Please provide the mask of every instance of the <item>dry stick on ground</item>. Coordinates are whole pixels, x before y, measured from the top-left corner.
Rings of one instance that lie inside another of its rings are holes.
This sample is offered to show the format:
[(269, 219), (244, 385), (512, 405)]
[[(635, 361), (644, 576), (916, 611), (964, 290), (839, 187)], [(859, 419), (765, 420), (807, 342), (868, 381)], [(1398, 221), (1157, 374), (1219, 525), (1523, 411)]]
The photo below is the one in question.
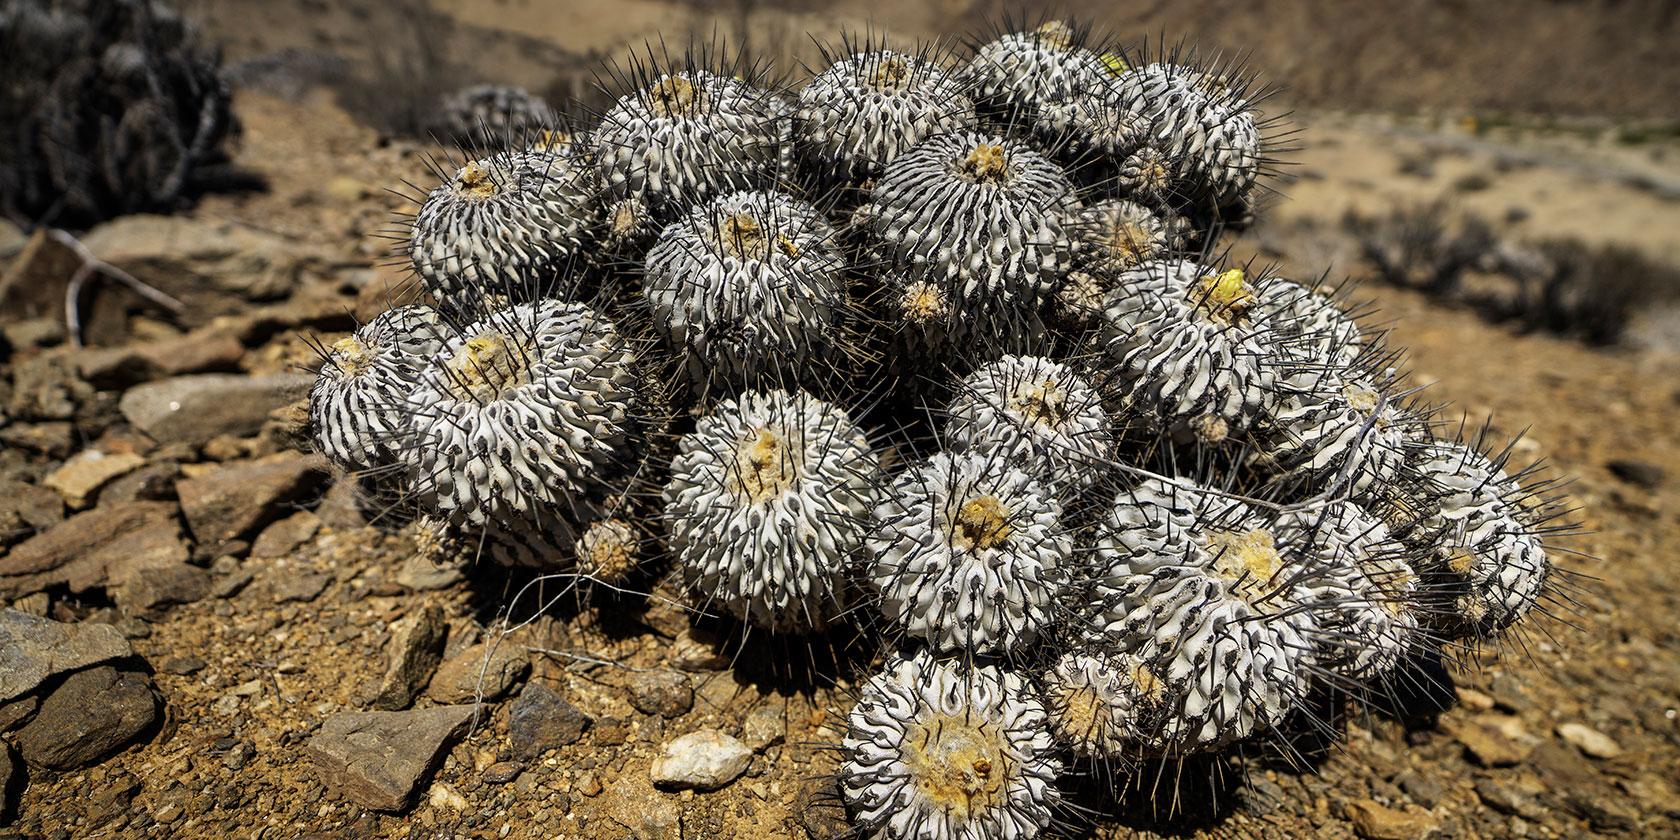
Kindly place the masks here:
[(72, 347), (79, 348), (83, 346), (80, 313), (80, 297), (87, 282), (96, 276), (109, 277), (118, 281), (137, 294), (177, 316), (184, 314), (185, 306), (180, 301), (164, 292), (137, 279), (127, 272), (116, 266), (99, 259), (73, 235), (61, 229), (48, 229), (46, 236), (72, 250), (83, 263), (72, 276), (67, 287), (65, 301), (65, 319)]

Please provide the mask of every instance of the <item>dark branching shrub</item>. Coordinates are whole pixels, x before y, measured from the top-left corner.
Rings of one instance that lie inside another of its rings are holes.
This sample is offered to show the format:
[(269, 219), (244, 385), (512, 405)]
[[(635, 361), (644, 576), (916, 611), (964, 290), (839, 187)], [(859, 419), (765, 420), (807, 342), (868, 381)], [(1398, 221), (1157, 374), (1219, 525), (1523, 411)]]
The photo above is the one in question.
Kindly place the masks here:
[(3, 0), (0, 4), (0, 54), (5, 55), (5, 84), (0, 86), (0, 213), (23, 225), (85, 226), (124, 213), (171, 210), (201, 190), (223, 184), (233, 173), (222, 150), (223, 143), (237, 128), (217, 55), (203, 46), (195, 30), (169, 7), (151, 0)]
[(1574, 239), (1548, 240), (1537, 248), (1540, 259), (1528, 261), (1527, 272), (1515, 265), (1507, 269), (1519, 281), (1523, 292), (1518, 317), (1527, 325), (1563, 334), (1576, 335), (1592, 343), (1609, 344), (1621, 339), (1631, 317), (1644, 307), (1680, 298), (1680, 270), (1670, 265), (1656, 264), (1625, 245), (1591, 246)]
[(1493, 246), (1494, 238), (1491, 229), (1481, 220), (1467, 216), (1452, 220), (1445, 202), (1436, 202), (1400, 207), (1381, 217), (1366, 217), (1350, 213), (1344, 221), (1345, 227), (1358, 239), (1362, 253), (1385, 282), (1447, 296), (1456, 291), (1466, 270), (1476, 265)]
[(1539, 329), (1599, 344), (1613, 343), (1621, 338), (1632, 315), (1641, 308), (1680, 297), (1680, 269), (1655, 263), (1624, 246), (1593, 246), (1574, 239), (1547, 240), (1532, 246), (1498, 239), (1486, 222), (1471, 216), (1452, 217), (1443, 201), (1395, 209), (1384, 216), (1369, 217), (1350, 214), (1343, 224), (1357, 239), (1364, 257), (1383, 281), (1472, 306), (1491, 319), (1517, 322), (1529, 329)]

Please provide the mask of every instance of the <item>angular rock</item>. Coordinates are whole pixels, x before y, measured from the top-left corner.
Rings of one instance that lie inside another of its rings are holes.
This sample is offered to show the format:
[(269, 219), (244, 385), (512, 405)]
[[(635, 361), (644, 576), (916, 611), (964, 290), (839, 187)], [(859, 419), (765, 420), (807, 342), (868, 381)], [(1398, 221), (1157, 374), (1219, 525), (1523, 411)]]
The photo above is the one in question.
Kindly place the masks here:
[(130, 423), (161, 443), (183, 443), (200, 446), (221, 435), (248, 436), (260, 431), (271, 412), (304, 396), (314, 380), (308, 374), (278, 374), (256, 377), (226, 374), (200, 374), (172, 378), (138, 385), (125, 392), (119, 403), (120, 410)]
[(207, 664), (203, 658), (191, 654), (170, 656), (162, 661), (158, 669), (164, 673), (182, 676), (189, 676), (203, 669)]
[(784, 710), (766, 702), (750, 711), (742, 724), (742, 741), (756, 752), (782, 741), (785, 736)]
[(1598, 730), (1580, 723), (1571, 722), (1559, 725), (1556, 730), (1559, 736), (1589, 757), (1597, 759), (1611, 759), (1621, 755), (1622, 749), (1617, 742)]
[(82, 241), (98, 257), (129, 272), (138, 279), (172, 295), (187, 305), (184, 320), (194, 324), (238, 309), (237, 297), (256, 301), (283, 298), (297, 286), (301, 270), (321, 259), (303, 244), (277, 235), (230, 222), (182, 216), (136, 214), (123, 216), (95, 227)]
[(18, 732), (16, 738), (20, 753), (31, 766), (67, 770), (96, 763), (130, 743), (155, 721), (158, 709), (158, 699), (147, 676), (141, 673), (120, 671), (112, 666), (102, 666), (72, 674), (45, 699), (33, 719)]
[(20, 321), (0, 324), (0, 342), (16, 351), (54, 347), (63, 343), (68, 336), (66, 327), (62, 319), (44, 318), (36, 318)]
[(511, 706), (509, 720), (509, 732), (514, 757), (526, 760), (535, 760), (548, 750), (572, 744), (580, 740), (591, 724), (591, 720), (562, 696), (545, 685), (533, 681), (527, 685)]
[(75, 440), (75, 428), (70, 422), (46, 422), (42, 423), (16, 423), (0, 429), (0, 441), (7, 446), (30, 451), (54, 459), (63, 459), (73, 451)]
[(511, 639), (474, 644), (458, 652), (442, 663), (427, 686), (427, 696), (440, 703), (461, 703), (477, 699), (492, 700), (501, 697), (530, 669), (524, 646)]
[(426, 685), (441, 661), (448, 630), (442, 609), (435, 605), (429, 605), (420, 611), (404, 618), (393, 626), (391, 640), (388, 646), (389, 665), (381, 681), (378, 692), (371, 705), (375, 709), (395, 711), (408, 708)]
[(88, 810), (90, 822), (95, 825), (103, 825), (127, 813), (135, 796), (140, 792), (142, 785), (140, 779), (132, 773), (125, 770), (117, 770), (111, 774), (112, 779), (93, 792), (90, 798)]
[(186, 374), (237, 371), (245, 350), (244, 346), (233, 336), (220, 331), (200, 330), (180, 337), (136, 346), (136, 352), (163, 376), (178, 376)]
[(1422, 840), (1436, 833), (1440, 827), (1439, 821), (1427, 812), (1414, 806), (1405, 810), (1389, 808), (1369, 799), (1359, 799), (1344, 806), (1345, 813), (1359, 836), (1371, 840)]
[(87, 347), (75, 353), (77, 369), (82, 379), (102, 390), (122, 390), (150, 380), (193, 373), (237, 372), (245, 349), (234, 336), (215, 330), (201, 330), (190, 334), (142, 344), (125, 344), (114, 347)]
[(1539, 741), (1526, 731), (1518, 717), (1493, 714), (1484, 714), (1467, 721), (1456, 722), (1450, 728), (1455, 737), (1463, 744), (1473, 759), (1482, 766), (1493, 767), (1513, 766), (1520, 763), (1532, 753)]
[(35, 696), (26, 696), (6, 703), (0, 703), (0, 732), (9, 731), (32, 716), (39, 706), (39, 702)]
[(151, 614), (170, 606), (195, 602), (209, 595), (213, 585), (212, 574), (205, 569), (185, 563), (177, 563), (165, 566), (149, 568), (136, 575), (115, 591), (114, 600), (130, 612)]
[(319, 457), (285, 453), (260, 461), (231, 464), (214, 469), (200, 476), (177, 481), (176, 489), (183, 513), (194, 536), (202, 545), (215, 546), (247, 536), (285, 512), (284, 505), (318, 495), (330, 473), (327, 463)]
[(103, 505), (77, 515), (18, 545), (0, 560), (0, 596), (15, 597), (63, 584), (78, 594), (96, 587), (124, 585), (148, 569), (174, 566), (188, 561), (189, 553), (182, 541), (173, 503), (137, 501)]
[(1607, 467), (1615, 476), (1623, 481), (1645, 489), (1655, 489), (1663, 483), (1665, 472), (1661, 466), (1647, 461), (1635, 459), (1615, 459), (1607, 462)]
[(51, 351), (37, 356), (12, 367), (12, 393), (6, 404), (5, 414), (15, 420), (36, 421), (63, 421), (73, 419), (79, 406), (93, 399), (95, 392), (93, 387), (81, 379), (77, 372), (71, 355), (61, 351)]
[(44, 530), (62, 521), (64, 517), (63, 501), (57, 493), (45, 487), (11, 479), (2, 479), (0, 483), (0, 548)]
[(48, 318), (63, 322), (65, 290), (71, 277), (82, 264), (82, 260), (71, 247), (49, 236), (46, 228), (40, 228), (30, 235), (25, 244), (0, 275), (0, 323), (10, 323), (32, 318)]
[(1539, 820), (1545, 817), (1546, 810), (1538, 801), (1526, 793), (1490, 778), (1483, 778), (1476, 781), (1475, 789), (1482, 802), (1491, 808), (1505, 814), (1521, 817), (1528, 820)]
[(255, 559), (271, 559), (285, 556), (317, 533), (321, 526), (321, 520), (313, 513), (307, 510), (295, 513), (270, 525), (262, 531), (252, 545), (250, 556)]
[(75, 352), (75, 363), (77, 372), (82, 379), (100, 390), (122, 390), (134, 385), (157, 377), (160, 373), (152, 360), (143, 355), (135, 345), (127, 344), (115, 347), (87, 347)]
[(107, 504), (140, 500), (177, 502), (174, 487), (180, 472), (179, 463), (167, 462), (150, 463), (115, 479), (100, 491), (100, 501)]
[(133, 651), (128, 641), (111, 625), (90, 623), (67, 624), (9, 609), (0, 611), (0, 703), (33, 691), (44, 682), (60, 674), (131, 656)]
[[(603, 808), (617, 826), (600, 833), (605, 836), (630, 840), (683, 840), (682, 811), (672, 797), (659, 795), (647, 782), (621, 778), (612, 788)], [(593, 786), (600, 786), (600, 780), (592, 774), (579, 782), (581, 787), (593, 779)]]
[(644, 714), (654, 714), (667, 718), (676, 718), (686, 713), (693, 707), (694, 692), (686, 676), (678, 672), (666, 670), (656, 670), (635, 673), (631, 676), (628, 687), (630, 704)]
[(13, 790), (19, 777), (18, 768), (15, 762), (10, 745), (0, 740), (0, 819), (11, 812), (13, 805)]
[(1433, 808), (1446, 794), (1445, 786), (1432, 778), (1413, 771), (1405, 771), (1395, 781), (1410, 799), (1425, 808)]
[(455, 563), (436, 564), (423, 555), (411, 554), (403, 563), (394, 578), (397, 583), (413, 591), (433, 591), (448, 588), (464, 579), (464, 573), (460, 565)]
[(650, 769), (651, 778), (655, 785), (674, 789), (715, 790), (727, 785), (744, 773), (752, 759), (753, 751), (741, 741), (716, 730), (702, 730), (687, 734), (663, 744)]
[(88, 506), (96, 492), (110, 481), (145, 464), (145, 457), (129, 452), (107, 453), (95, 449), (80, 452), (44, 478), (43, 485), (57, 491), (69, 507), (79, 510)]
[(407, 805), (419, 784), (427, 778), (439, 760), (445, 745), (463, 732), (474, 715), (475, 705), (458, 705), (407, 711), (344, 712), (327, 719), (306, 745), (327, 788), (364, 807), (382, 811), (399, 811)]
[(334, 289), (317, 287), (303, 292), (282, 303), (260, 307), (233, 318), (217, 319), (214, 327), (231, 335), (248, 347), (260, 346), (279, 334), (289, 330), (313, 330), (319, 332), (349, 332), (359, 325), (343, 298)]
[(333, 577), (330, 573), (319, 571), (301, 571), (295, 569), (289, 570), (271, 581), (271, 589), (276, 603), (299, 602), (309, 602), (318, 597), (331, 582)]

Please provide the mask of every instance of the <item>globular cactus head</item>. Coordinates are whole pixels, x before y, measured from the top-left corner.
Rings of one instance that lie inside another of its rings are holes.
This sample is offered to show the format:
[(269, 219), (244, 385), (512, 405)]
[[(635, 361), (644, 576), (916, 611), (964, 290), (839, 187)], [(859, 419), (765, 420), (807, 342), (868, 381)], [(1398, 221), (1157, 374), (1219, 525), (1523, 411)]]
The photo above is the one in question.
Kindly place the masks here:
[(1419, 561), (1415, 551), (1395, 539), (1382, 521), (1352, 501), (1338, 501), (1310, 509), (1289, 511), (1275, 519), (1276, 540), (1290, 548), (1302, 566), (1302, 584), (1326, 641), (1319, 647), (1318, 664), (1349, 682), (1382, 684), (1406, 658), (1420, 651), (1430, 640), (1430, 630), (1424, 626), (1430, 606), (1415, 567)]
[(680, 571), (702, 609), (721, 612), (771, 630), (797, 632), (820, 630), (845, 610), (848, 573), (860, 560), (881, 478), (870, 441), (844, 410), (799, 391), (751, 392), (722, 404), (681, 439), (664, 492), (666, 533)]
[(1068, 20), (1048, 20), (1021, 31), (1008, 32), (980, 46), (963, 73), (972, 95), (993, 122), (1010, 126), (1022, 126), (1041, 131), (1058, 129), (1066, 113), (1057, 106), (1087, 91), (1106, 86), (1122, 66), (1115, 63), (1115, 56), (1095, 41), (1089, 28)]
[(849, 717), (839, 777), (840, 791), (855, 822), (872, 837), (900, 840), (964, 840), (1033, 838), (1050, 826), (1061, 797), (1055, 781), (1061, 769), (1043, 707), (1032, 687), (1018, 675), (988, 666), (967, 666), (960, 660), (938, 660), (924, 652), (894, 660), (866, 683)]
[(1174, 50), (1146, 62), (1144, 54), (1132, 58), (1133, 66), (1119, 76), (1115, 85), (1101, 94), (1144, 123), (1141, 132), (1163, 155), (1177, 163), (1172, 190), (1180, 196), (1216, 208), (1231, 206), (1248, 194), (1270, 162), (1268, 145), (1277, 146), (1272, 124), (1256, 112), (1258, 105), (1269, 93), (1241, 71), (1204, 63), (1192, 52)]
[(1482, 640), (1509, 628), (1543, 602), (1555, 571), (1542, 543), (1561, 513), (1543, 484), (1524, 483), (1505, 472), (1509, 450), (1489, 456), (1478, 439), (1467, 442), (1432, 440), (1415, 442), (1408, 447), (1404, 478), (1414, 488), (1415, 518), (1402, 528), (1404, 536), (1422, 551), (1418, 568), (1436, 602), (1430, 614), (1437, 630), (1454, 638)]
[(612, 586), (621, 586), (637, 570), (644, 557), (644, 537), (621, 518), (604, 518), (590, 524), (578, 539), (574, 548), (578, 572), (594, 581)]
[(1140, 660), (1164, 693), (1153, 718), (1141, 725), (1140, 750), (1168, 754), (1204, 751), (1235, 742), (1283, 720), (1305, 695), (1318, 657), (1315, 641), (1324, 637), (1291, 545), (1280, 544), (1278, 529), (1261, 511), (1185, 482), (1150, 479), (1118, 493), (1097, 534), (1095, 576), (1090, 590), (1086, 634)]
[(482, 84), (465, 87), (445, 97), (438, 107), (429, 130), (439, 138), (474, 149), (482, 150), (504, 145), (527, 145), (539, 140), (543, 132), (556, 129), (560, 121), (559, 115), (539, 96), (517, 86), (493, 84)]
[(1163, 210), (1155, 210), (1136, 202), (1123, 199), (1112, 199), (1087, 205), (1074, 214), (1068, 224), (1078, 251), (1076, 262), (1087, 271), (1118, 273), (1167, 257), (1183, 244), (1179, 220)]
[(1055, 620), (1055, 605), (1073, 559), (1073, 537), (1054, 493), (1000, 455), (940, 453), (900, 474), (885, 490), (874, 515), (864, 576), (880, 594), (880, 608), (891, 625), (908, 637), (922, 640), (937, 650), (1006, 655), (1031, 642)]
[(1210, 265), (1191, 259), (1176, 258), (1147, 262), (1120, 275), (1107, 293), (1099, 325), (1108, 357), (1122, 370), (1121, 379), (1130, 381), (1122, 398), (1127, 414), (1170, 430), (1191, 429), (1208, 443), (1217, 443), (1230, 430), (1245, 427), (1274, 407), (1279, 358), (1271, 334), (1273, 326), (1259, 319), (1259, 303), (1268, 280), (1243, 267)]
[(612, 199), (636, 198), (665, 218), (672, 218), (694, 204), (722, 194), (771, 187), (786, 173), (791, 155), (791, 104), (759, 83), (770, 84), (741, 59), (730, 61), (713, 49), (696, 49), (681, 57), (651, 54), (615, 71), (616, 82), (626, 91), (603, 116), (592, 135), (594, 157), (603, 187)]
[(451, 520), (480, 525), (493, 520), (539, 520), (547, 528), (563, 530), (588, 519), (600, 501), (616, 491), (614, 482), (636, 440), (636, 352), (611, 321), (580, 304), (546, 300), (500, 310), (468, 326), (440, 349), (409, 396), (410, 442), (408, 456), (419, 492), (429, 505)]
[(888, 164), (873, 190), (871, 216), (874, 231), (891, 257), (919, 279), (939, 284), (952, 299), (967, 304), (997, 301), (1030, 306), (1051, 287), (1067, 263), (1072, 245), (1062, 220), (1078, 200), (1072, 185), (1061, 168), (1025, 143), (1007, 137), (973, 132), (957, 132), (929, 137)]
[(800, 90), (795, 113), (797, 142), (810, 163), (825, 179), (853, 182), (879, 175), (887, 164), (927, 137), (976, 128), (978, 115), (960, 80), (943, 69), (944, 48), (926, 45), (906, 52), (868, 38), (857, 44), (847, 37), (838, 55), (825, 55), (827, 67)]
[(1074, 366), (1042, 357), (1006, 355), (973, 371), (957, 385), (957, 391), (945, 408), (945, 442), (953, 451), (976, 453), (1014, 466), (1063, 498), (1070, 498), (1102, 481), (1113, 458), (1118, 434), (1103, 402), (1104, 392)]
[(1166, 696), (1162, 682), (1150, 671), (1147, 663), (1135, 654), (1108, 650), (1106, 645), (1085, 645), (1080, 650), (1063, 654), (1041, 677), (1048, 720), (1056, 740), (1080, 759), (1106, 764), (1121, 763), (1139, 757), (1139, 746), (1151, 735), (1140, 726), (1159, 714), (1157, 707)]
[(428, 195), (411, 224), (406, 247), (407, 256), (426, 290), (453, 316), (471, 318), (493, 309), (498, 300), (528, 301), (577, 291), (579, 253), (597, 190), (594, 171), (570, 142), (541, 142), (528, 148), (494, 152), (483, 158), (467, 161)]
[(846, 263), (835, 233), (815, 208), (779, 192), (758, 191), (728, 194), (695, 207), (684, 219), (668, 226), (648, 253), (643, 285), (656, 327), (682, 359), (691, 380), (723, 387), (791, 382), (812, 378), (837, 355), (846, 307)]
[(393, 466), (405, 456), (407, 447), (407, 397), (418, 386), (426, 365), (449, 339), (454, 331), (442, 322), (434, 309), (419, 304), (388, 310), (325, 349), (319, 376), (310, 393), (310, 419), (316, 448), (342, 467), (354, 471), (373, 471)]

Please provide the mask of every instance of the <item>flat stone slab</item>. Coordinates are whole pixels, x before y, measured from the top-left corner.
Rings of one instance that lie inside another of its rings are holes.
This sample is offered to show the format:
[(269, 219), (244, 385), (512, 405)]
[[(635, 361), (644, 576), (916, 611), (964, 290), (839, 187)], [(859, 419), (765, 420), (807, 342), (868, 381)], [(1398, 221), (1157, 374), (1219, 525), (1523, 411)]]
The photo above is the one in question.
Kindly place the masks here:
[(327, 719), (306, 745), (326, 786), (361, 806), (380, 811), (399, 811), (407, 806), (421, 782), (434, 770), (446, 744), (465, 730), (477, 707), (469, 704), (404, 711), (343, 712)]
[(130, 422), (160, 443), (183, 443), (201, 445), (221, 435), (248, 436), (260, 431), (272, 411), (306, 396), (315, 378), (306, 374), (279, 374), (257, 377), (222, 374), (202, 374), (177, 377), (138, 385), (125, 392), (119, 403), (120, 410)]
[(9, 609), (0, 611), (0, 702), (5, 702), (33, 691), (44, 682), (57, 675), (132, 655), (131, 645), (114, 626), (107, 624), (67, 624)]

